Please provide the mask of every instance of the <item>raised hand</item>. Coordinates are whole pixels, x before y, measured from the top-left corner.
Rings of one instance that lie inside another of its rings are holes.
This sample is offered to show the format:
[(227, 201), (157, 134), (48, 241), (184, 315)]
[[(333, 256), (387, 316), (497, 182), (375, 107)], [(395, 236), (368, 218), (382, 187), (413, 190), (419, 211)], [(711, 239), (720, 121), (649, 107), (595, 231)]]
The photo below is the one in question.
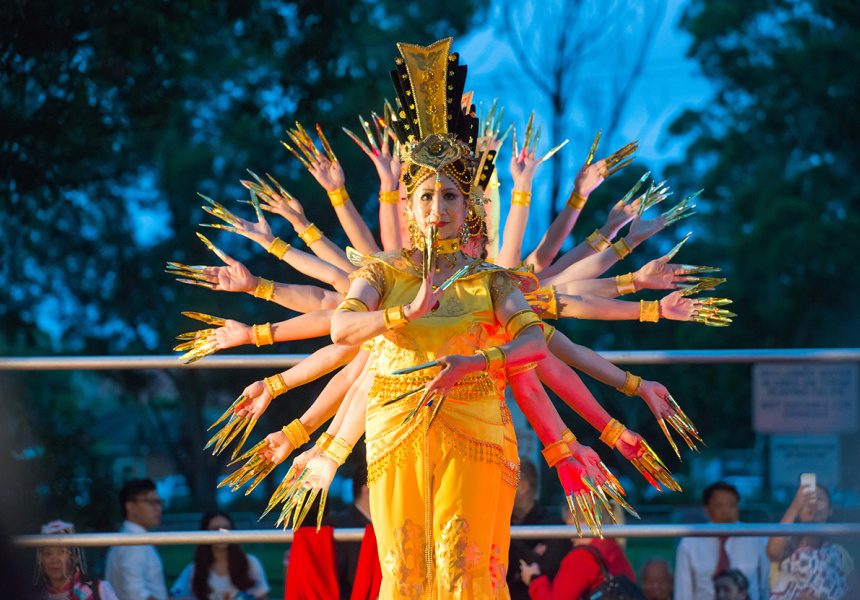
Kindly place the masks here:
[(254, 241), (267, 249), (274, 239), (271, 229), (264, 216), (258, 206), (254, 204), (257, 217), (257, 222), (245, 220), (235, 215), (219, 204), (201, 194), (202, 197), (212, 204), (215, 208), (203, 207), (205, 211), (225, 221), (228, 225), (216, 224), (201, 224), (201, 226), (213, 228), (236, 233)]

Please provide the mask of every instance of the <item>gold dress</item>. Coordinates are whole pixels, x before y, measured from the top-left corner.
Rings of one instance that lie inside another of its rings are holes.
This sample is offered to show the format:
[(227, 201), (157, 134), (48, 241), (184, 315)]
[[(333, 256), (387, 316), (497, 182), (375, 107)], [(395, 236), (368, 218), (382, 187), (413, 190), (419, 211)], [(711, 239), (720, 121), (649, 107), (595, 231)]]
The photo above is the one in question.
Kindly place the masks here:
[[(380, 598), (484, 599), (509, 597), (505, 582), (511, 501), (519, 477), (514, 441), (510, 439), (510, 415), (504, 403), (504, 375), (495, 378), (484, 372), (473, 373), (459, 382), (446, 398), (428, 429), (431, 407), (423, 407), (408, 423), (403, 421), (421, 398), (420, 392), (390, 405), (385, 403), (435, 377), (436, 369), (400, 376), (389, 375), (394, 371), (448, 355), (472, 355), (477, 349), (487, 347), (501, 328), (493, 309), (522, 283), (520, 276), (482, 262), (472, 274), (457, 281), (442, 295), (438, 308), (403, 327), (387, 331), (373, 340), (370, 368), (373, 380), (368, 396), (366, 438), (371, 511), (383, 574)], [(380, 309), (411, 302), (421, 284), (420, 270), (403, 251), (366, 257), (365, 265), (352, 275), (366, 279), (380, 294)]]

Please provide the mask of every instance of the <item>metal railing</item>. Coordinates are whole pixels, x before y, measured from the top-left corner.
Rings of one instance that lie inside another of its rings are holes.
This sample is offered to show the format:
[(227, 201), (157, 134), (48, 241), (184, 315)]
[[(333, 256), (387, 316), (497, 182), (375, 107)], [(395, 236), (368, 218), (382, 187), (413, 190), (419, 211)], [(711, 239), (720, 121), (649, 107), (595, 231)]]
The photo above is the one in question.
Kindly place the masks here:
[[(51, 370), (116, 370), (139, 369), (215, 369), (238, 368), (286, 368), (294, 366), (310, 355), (300, 354), (268, 354), (264, 355), (214, 355), (189, 365), (179, 363), (176, 355), (146, 356), (45, 357), (0, 358), (0, 370), (40, 371)], [(828, 349), (679, 350), (651, 351), (625, 351), (599, 352), (601, 356), (616, 364), (637, 364), (641, 365), (670, 364), (750, 363), (759, 362), (793, 362), (797, 361), (814, 362), (860, 362), (860, 348), (832, 348)]]
[[(227, 531), (155, 532), (139, 534), (121, 533), (74, 534), (68, 535), (27, 535), (14, 538), (15, 544), (23, 547), (58, 546), (77, 546), (96, 547), (128, 545), (181, 545), (227, 543), (292, 543), (293, 531), (269, 530), (238, 530)], [(738, 523), (725, 525), (704, 524), (630, 525), (608, 525), (603, 527), (603, 536), (611, 538), (663, 538), (737, 536), (751, 537), (807, 535), (840, 536), (855, 536), (860, 538), (860, 523), (770, 524)], [(517, 526), (511, 528), (511, 538), (516, 539), (535, 539), (568, 538), (578, 535), (574, 526)], [(364, 529), (334, 529), (334, 539), (338, 541), (362, 541)], [(582, 537), (594, 537), (587, 527), (583, 526)]]

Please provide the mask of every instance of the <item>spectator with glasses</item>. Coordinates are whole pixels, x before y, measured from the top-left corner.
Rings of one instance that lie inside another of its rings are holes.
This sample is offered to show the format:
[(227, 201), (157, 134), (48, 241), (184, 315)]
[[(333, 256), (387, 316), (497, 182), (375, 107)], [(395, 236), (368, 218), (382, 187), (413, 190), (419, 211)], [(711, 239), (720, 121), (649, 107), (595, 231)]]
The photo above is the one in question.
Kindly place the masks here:
[[(107, 555), (106, 578), (114, 589), (119, 600), (167, 600), (167, 594), (162, 561), (155, 547), (150, 545), (120, 546), (111, 547)], [(124, 519), (120, 532), (135, 534), (145, 533), (160, 524), (163, 502), (157, 493), (155, 483), (150, 479), (139, 479), (130, 481), (124, 485), (119, 494), (119, 500)]]

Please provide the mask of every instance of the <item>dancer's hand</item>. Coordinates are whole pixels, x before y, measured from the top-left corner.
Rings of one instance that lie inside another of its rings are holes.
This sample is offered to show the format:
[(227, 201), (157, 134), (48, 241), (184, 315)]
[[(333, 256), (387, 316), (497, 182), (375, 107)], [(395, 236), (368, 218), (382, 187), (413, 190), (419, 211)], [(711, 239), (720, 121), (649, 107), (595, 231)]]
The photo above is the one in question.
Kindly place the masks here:
[(203, 267), (202, 272), (205, 279), (213, 290), (236, 292), (253, 292), (256, 288), (258, 278), (252, 275), (248, 269), (240, 262), (230, 257), (222, 252), (219, 256), (228, 266), (221, 266)]
[(294, 448), (288, 437), (281, 431), (268, 434), (265, 439), (267, 445), (258, 450), (257, 454), (265, 460), (275, 464), (276, 465), (280, 464), (290, 455)]
[(618, 201), (610, 210), (605, 225), (600, 229), (604, 236), (611, 240), (623, 226), (630, 222), (636, 215), (641, 199), (640, 197), (632, 202), (624, 203), (623, 199)]
[(241, 345), (253, 343), (252, 338), (252, 327), (243, 323), (232, 320), (227, 320), (224, 326), (220, 327), (214, 329), (211, 335), (214, 335), (218, 350), (221, 350)]
[(582, 476), (589, 477), (588, 472), (586, 467), (578, 461), (571, 458), (563, 460), (556, 465), (555, 468), (564, 491), (565, 495), (575, 494), (588, 490), (582, 481)]
[(311, 470), (303, 485), (304, 488), (316, 491), (324, 490), (328, 491), (338, 467), (338, 465), (333, 459), (321, 454), (310, 459), (307, 463), (305, 468)]
[(606, 482), (606, 477), (604, 473), (600, 468), (601, 459), (597, 453), (591, 448), (576, 441), (568, 445), (574, 459), (584, 467), (586, 476), (593, 480), (597, 485), (601, 485)]
[(634, 283), (637, 290), (644, 289), (677, 289), (677, 284), (686, 281), (683, 265), (679, 264), (669, 264), (670, 255), (667, 255), (653, 260), (647, 263), (641, 268), (633, 274)]
[(638, 396), (645, 401), (655, 418), (659, 420), (677, 414), (668, 399), (669, 391), (660, 383), (643, 379), (639, 387)]
[(680, 291), (670, 293), (659, 301), (660, 311), (660, 316), (667, 319), (681, 321), (692, 321), (696, 310), (699, 305), (699, 301), (695, 299), (684, 297)]
[(303, 231), (310, 223), (305, 214), (303, 207), (300, 202), (291, 196), (284, 196), (273, 192), (267, 195), (257, 194), (261, 202), (261, 209), (268, 212), (277, 214), (288, 220), (296, 231)]
[(380, 151), (377, 153), (372, 152), (367, 146), (360, 146), (365, 153), (372, 161), (379, 177), (382, 188), (388, 190), (397, 190), (399, 186), (399, 182), (401, 171), (401, 164), (399, 154), (392, 152), (390, 139), (386, 137), (380, 140)]
[(328, 192), (334, 191), (345, 185), (345, 175), (342, 167), (339, 161), (331, 162), (324, 154), (320, 153), (314, 160), (310, 162), (310, 172), (320, 185)]
[(410, 322), (422, 316), (435, 307), (444, 291), (441, 288), (434, 291), (433, 287), (435, 268), (435, 263), (430, 269), (427, 277), (422, 280), (422, 283), (414, 299), (408, 304), (404, 306), (404, 313), (406, 317)]
[(605, 158), (592, 164), (584, 164), (576, 175), (574, 182), (574, 191), (578, 194), (586, 198), (604, 181), (603, 173), (605, 170)]
[(626, 459), (630, 460), (638, 458), (644, 454), (644, 451), (638, 443), (642, 440), (642, 436), (626, 428), (616, 443), (615, 447)]
[(531, 191), (533, 177), (537, 168), (540, 163), (536, 158), (536, 153), (533, 151), (527, 153), (520, 151), (512, 157), (510, 165), (511, 174), (514, 182), (514, 190), (529, 192)]
[(218, 228), (236, 233), (257, 243), (267, 250), (275, 238), (267, 221), (261, 212), (256, 222), (246, 220), (239, 217), (235, 216), (235, 220), (231, 226), (219, 226)]
[(268, 407), (272, 399), (271, 393), (265, 381), (261, 380), (253, 383), (246, 387), (243, 392), (245, 399), (243, 403), (233, 411), (240, 417), (250, 417), (255, 419), (259, 419)]
[(471, 373), (483, 370), (486, 366), (486, 360), (480, 353), (472, 356), (451, 355), (437, 358), (436, 362), (442, 368), (435, 378), (425, 385), (428, 395), (435, 393), (444, 398), (460, 380)]
[(640, 244), (664, 228), (667, 220), (663, 214), (652, 219), (644, 220), (639, 217), (633, 218), (627, 238), (632, 248), (633, 247)]

